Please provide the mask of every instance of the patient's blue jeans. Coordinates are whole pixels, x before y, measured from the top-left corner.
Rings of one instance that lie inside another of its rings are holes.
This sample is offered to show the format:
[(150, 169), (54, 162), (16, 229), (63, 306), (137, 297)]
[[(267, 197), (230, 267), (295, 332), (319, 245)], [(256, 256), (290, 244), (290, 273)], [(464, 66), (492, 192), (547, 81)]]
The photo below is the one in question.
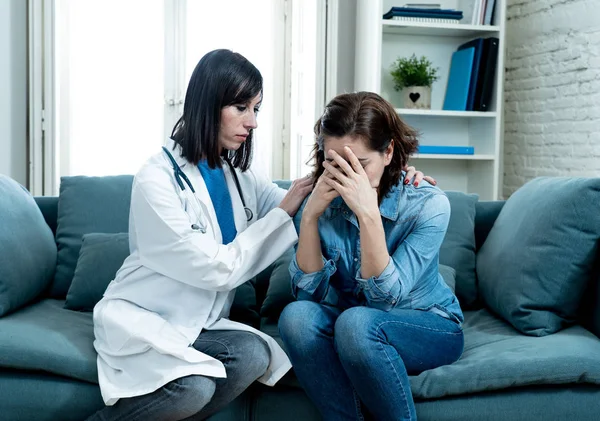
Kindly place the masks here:
[(417, 419), (408, 376), (456, 361), (462, 354), (464, 343), (462, 329), (458, 323), (431, 312), (401, 309), (394, 309), (388, 312), (368, 307), (353, 307), (343, 311), (337, 308), (310, 301), (298, 301), (290, 304), (284, 309), (279, 321), (279, 330), (299, 381), (326, 421), (375, 419), (385, 421)]
[(115, 405), (105, 407), (90, 417), (87, 421), (121, 421), (202, 420), (224, 407), (247, 388), (253, 382), (265, 373), (270, 361), (270, 352), (267, 344), (261, 337), (249, 332), (228, 330), (226, 331), (203, 331), (193, 345), (196, 349), (221, 361), (225, 367), (228, 378), (214, 378), (196, 375), (188, 376), (172, 381), (156, 391), (146, 395), (121, 399)]

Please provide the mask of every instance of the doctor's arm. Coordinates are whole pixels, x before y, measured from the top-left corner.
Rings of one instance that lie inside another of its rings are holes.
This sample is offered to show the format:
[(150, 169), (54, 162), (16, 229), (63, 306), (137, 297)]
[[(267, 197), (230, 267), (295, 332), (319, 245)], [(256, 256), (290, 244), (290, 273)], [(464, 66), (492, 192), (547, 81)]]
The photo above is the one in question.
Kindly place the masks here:
[[(288, 201), (297, 202), (296, 198), (300, 197), (300, 203), (312, 189), (312, 182), (310, 178), (306, 177), (300, 178), (293, 181), (287, 190), (280, 187), (275, 183), (270, 180), (266, 174), (256, 167), (252, 167), (249, 171), (253, 175), (255, 184), (255, 190), (257, 201), (258, 218), (261, 218), (276, 207), (283, 207), (285, 210)], [(296, 204), (295, 209), (298, 209)]]
[(219, 244), (210, 233), (193, 230), (188, 215), (183, 208), (171, 176), (166, 170), (154, 169), (144, 177), (137, 177), (132, 190), (131, 213), (134, 223), (140, 258), (145, 266), (168, 277), (190, 285), (209, 290), (222, 291), (232, 290), (263, 270), (296, 242), (297, 236), (291, 217), (282, 208), (274, 208), (267, 215), (250, 226), (227, 245)]

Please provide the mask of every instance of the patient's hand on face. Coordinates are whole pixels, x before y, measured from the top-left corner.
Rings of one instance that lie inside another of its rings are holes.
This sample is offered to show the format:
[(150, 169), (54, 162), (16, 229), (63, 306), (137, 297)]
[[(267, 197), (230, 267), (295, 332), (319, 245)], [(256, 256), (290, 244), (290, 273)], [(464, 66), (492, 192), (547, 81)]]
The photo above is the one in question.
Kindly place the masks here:
[(323, 214), (333, 199), (339, 196), (339, 193), (326, 183), (325, 179), (333, 179), (332, 174), (325, 170), (322, 175), (318, 179), (312, 194), (309, 198), (303, 212), (303, 217), (318, 218)]

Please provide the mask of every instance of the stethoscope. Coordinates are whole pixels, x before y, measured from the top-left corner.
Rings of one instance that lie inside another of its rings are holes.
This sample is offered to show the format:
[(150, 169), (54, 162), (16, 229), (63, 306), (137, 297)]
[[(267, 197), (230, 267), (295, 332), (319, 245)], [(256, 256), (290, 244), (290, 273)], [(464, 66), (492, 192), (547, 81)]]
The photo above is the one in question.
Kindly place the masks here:
[[(195, 190), (190, 180), (183, 171), (167, 148), (164, 145), (162, 148), (168, 157), (173, 166), (174, 177), (181, 190), (185, 191), (184, 181), (190, 189), (197, 202), (200, 206), (199, 200), (195, 194)], [(237, 174), (233, 166), (229, 160), (225, 159), (230, 169), (234, 179), (239, 196), (243, 205), (247, 221), (248, 222), (252, 220), (253, 216), (252, 210), (247, 207), (242, 191)], [(198, 223), (199, 224), (192, 224), (192, 229), (201, 231), (202, 233), (206, 233), (206, 225), (201, 220), (195, 209), (194, 210)]]

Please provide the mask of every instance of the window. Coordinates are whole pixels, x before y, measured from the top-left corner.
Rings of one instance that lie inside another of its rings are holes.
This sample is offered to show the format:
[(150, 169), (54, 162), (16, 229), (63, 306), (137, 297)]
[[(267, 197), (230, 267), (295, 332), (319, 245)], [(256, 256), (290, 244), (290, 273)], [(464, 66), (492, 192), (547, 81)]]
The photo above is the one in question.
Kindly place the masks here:
[[(258, 127), (254, 134), (254, 150), (261, 153), (254, 153), (254, 161), (265, 168), (270, 175), (282, 177), (281, 166), (282, 158), (280, 149), (274, 156), (274, 147), (280, 146), (283, 140), (284, 81), (285, 61), (285, 38), (284, 1), (262, 0), (250, 1), (244, 0), (223, 0), (216, 2), (210, 2), (210, 8), (206, 8), (208, 1), (190, 1), (187, 5), (186, 61), (185, 78), (187, 83), (199, 59), (206, 53), (217, 48), (227, 48), (242, 54), (259, 69), (263, 77), (263, 99), (258, 120)], [(274, 161), (267, 158), (278, 157)]]
[(217, 2), (189, 0), (56, 0), (54, 15), (55, 86), (56, 156), (57, 177), (65, 175), (106, 175), (135, 173), (147, 158), (165, 144), (174, 124), (181, 114), (187, 83), (196, 64), (205, 53), (216, 48), (229, 48), (247, 57), (262, 73), (264, 80), (264, 98), (256, 134), (256, 146), (262, 151), (254, 157), (263, 164), (269, 174), (281, 177), (281, 150), (274, 151), (283, 140), (283, 110), (287, 109), (284, 81), (286, 20), (284, 0), (224, 0)]
[(198, 0), (30, 0), (30, 87), (30, 174), (35, 174), (29, 187), (34, 194), (56, 195), (60, 177), (70, 175), (106, 175), (135, 173), (146, 159), (166, 143), (173, 127), (182, 112), (187, 83), (198, 60), (207, 52), (216, 48), (228, 48), (241, 53), (257, 66), (264, 78), (264, 96), (255, 137), (255, 161), (264, 167), (272, 178), (298, 177), (306, 173), (305, 163), (316, 111), (322, 109), (325, 61), (318, 58), (324, 54), (325, 5), (333, 0), (221, 0), (217, 2)]
[(86, 0), (82, 1), (56, 0), (56, 80), (58, 127), (59, 175), (110, 175), (135, 173), (142, 163), (163, 144), (164, 58), (164, 9), (162, 1), (134, 0)]

